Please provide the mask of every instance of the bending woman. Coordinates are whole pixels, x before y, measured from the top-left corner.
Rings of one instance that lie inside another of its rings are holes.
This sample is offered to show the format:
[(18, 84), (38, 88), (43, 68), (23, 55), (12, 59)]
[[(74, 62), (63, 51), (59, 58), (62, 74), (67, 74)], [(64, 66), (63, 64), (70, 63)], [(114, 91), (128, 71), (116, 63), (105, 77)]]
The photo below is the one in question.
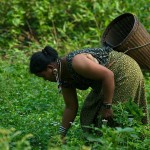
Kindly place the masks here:
[(62, 124), (60, 130), (62, 136), (65, 136), (67, 131), (70, 127), (76, 116), (78, 108), (78, 103), (76, 89), (85, 90), (90, 87), (93, 88), (85, 100), (80, 115), (81, 126), (85, 132), (89, 130), (84, 126), (89, 126), (93, 124), (97, 125), (98, 119), (97, 115), (101, 115), (103, 119), (104, 118), (108, 120), (108, 122), (112, 120), (113, 115), (112, 104), (117, 104), (117, 102), (125, 102), (131, 99), (141, 108), (146, 115), (143, 117), (142, 122), (147, 125), (148, 121), (148, 117), (146, 97), (145, 98), (144, 80), (143, 75), (139, 66), (132, 58), (120, 52), (113, 51), (110, 47), (98, 48), (90, 48), (71, 52), (66, 56), (59, 59), (58, 54), (53, 48), (47, 46), (41, 51), (37, 52), (32, 55), (30, 62), (30, 72), (36, 75), (52, 82), (57, 82), (59, 89), (62, 93), (65, 103), (65, 107), (62, 120)]

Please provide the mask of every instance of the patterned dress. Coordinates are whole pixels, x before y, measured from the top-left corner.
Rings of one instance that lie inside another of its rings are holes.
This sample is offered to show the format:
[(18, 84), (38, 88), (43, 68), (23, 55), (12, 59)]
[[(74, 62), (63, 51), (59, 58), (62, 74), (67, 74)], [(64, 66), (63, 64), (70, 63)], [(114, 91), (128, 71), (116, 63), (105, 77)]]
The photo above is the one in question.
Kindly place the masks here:
[[(68, 70), (72, 76), (74, 82), (70, 84), (69, 87), (74, 87), (81, 90), (85, 90), (90, 87), (93, 89), (91, 91), (85, 100), (81, 111), (80, 116), (81, 126), (88, 126), (94, 123), (94, 120), (96, 116), (98, 111), (100, 110), (101, 104), (103, 100), (102, 86), (101, 83), (90, 79), (85, 78), (81, 76), (75, 72), (72, 66), (72, 60), (75, 55), (83, 53), (87, 53), (92, 55), (92, 56), (98, 60), (99, 64), (100, 64), (108, 68), (114, 73), (115, 83), (115, 88), (113, 100), (113, 104), (115, 104), (118, 102), (124, 102), (129, 100), (130, 99), (134, 100), (134, 102), (139, 105), (138, 106), (143, 108), (143, 110), (146, 115), (142, 120), (144, 124), (148, 123), (148, 118), (147, 103), (145, 93), (144, 84), (144, 80), (143, 75), (139, 66), (132, 58), (128, 56), (123, 53), (114, 51), (108, 47), (103, 47), (105, 48), (92, 48), (75, 51), (72, 52), (68, 54), (66, 58), (67, 62), (67, 66)], [(62, 86), (66, 87), (69, 86), (62, 82)]]

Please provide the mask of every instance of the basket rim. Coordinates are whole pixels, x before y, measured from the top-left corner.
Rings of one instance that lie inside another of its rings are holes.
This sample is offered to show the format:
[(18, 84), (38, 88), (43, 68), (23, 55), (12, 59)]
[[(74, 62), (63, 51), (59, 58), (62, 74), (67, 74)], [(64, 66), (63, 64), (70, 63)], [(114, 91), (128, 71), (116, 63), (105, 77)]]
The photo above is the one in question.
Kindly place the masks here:
[(128, 39), (126, 38), (129, 38), (133, 32), (137, 29), (138, 25), (136, 28), (137, 23), (138, 23), (137, 19), (135, 15), (131, 13), (125, 13), (123, 14), (122, 14), (117, 17), (110, 22), (104, 31), (102, 35), (101, 42), (101, 43), (104, 47), (105, 44), (103, 43), (106, 43), (105, 38), (107, 35), (110, 29), (111, 28), (112, 28), (114, 24), (116, 24), (119, 20), (120, 22), (120, 19), (124, 18), (126, 16), (132, 16), (134, 20), (133, 27), (129, 33), (128, 32), (128, 36), (127, 36), (122, 40), (123, 41), (118, 44), (114, 46), (111, 47), (114, 48), (114, 49), (118, 47)]

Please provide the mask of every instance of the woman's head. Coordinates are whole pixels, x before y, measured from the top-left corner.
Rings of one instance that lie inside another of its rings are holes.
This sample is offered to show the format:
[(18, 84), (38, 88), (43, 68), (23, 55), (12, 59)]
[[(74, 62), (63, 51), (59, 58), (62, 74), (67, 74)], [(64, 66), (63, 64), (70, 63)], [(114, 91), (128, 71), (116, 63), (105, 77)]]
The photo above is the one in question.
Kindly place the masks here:
[(42, 51), (36, 52), (31, 56), (30, 63), (30, 72), (34, 74), (37, 74), (41, 72), (46, 70), (48, 65), (52, 63), (56, 62), (56, 61), (58, 58), (58, 52), (57, 54), (56, 50), (49, 46), (46, 46)]

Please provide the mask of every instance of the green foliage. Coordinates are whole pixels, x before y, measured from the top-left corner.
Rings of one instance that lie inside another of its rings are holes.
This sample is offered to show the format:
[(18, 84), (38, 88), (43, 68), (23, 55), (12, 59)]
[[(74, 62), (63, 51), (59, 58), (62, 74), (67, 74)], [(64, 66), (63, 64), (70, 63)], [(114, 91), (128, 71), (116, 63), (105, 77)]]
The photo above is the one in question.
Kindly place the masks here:
[(32, 145), (40, 147), (41, 141), (45, 142), (41, 144), (46, 146), (51, 135), (55, 135), (60, 122), (60, 118), (62, 111), (61, 106), (62, 108), (64, 104), (60, 101), (61, 97), (59, 98), (57, 94), (56, 86), (52, 85), (51, 86), (47, 85), (47, 82), (43, 82), (43, 80), (36, 79), (28, 73), (27, 65), (21, 65), (28, 62), (24, 60), (22, 63), (20, 59), (20, 61), (7, 63), (3, 64), (0, 70), (0, 82), (1, 86), (0, 91), (0, 105), (1, 103), (0, 111), (1, 113), (0, 118), (1, 126), (8, 128), (14, 128), (21, 131), (23, 135), (24, 134), (32, 133), (34, 137), (31, 140)]
[[(128, 12), (134, 13), (145, 26), (148, 31), (149, 29), (150, 20), (149, 17), (150, 5), (149, 0), (140, 1), (132, 0), (123, 1), (115, 0), (90, 0), (92, 1), (84, 0), (76, 0), (78, 1), (70, 0), (66, 1), (58, 0), (34, 0), (30, 1), (18, 0), (9, 1), (1, 0), (0, 11), (1, 20), (0, 21), (0, 46), (2, 51), (6, 53), (11, 52), (11, 47), (19, 47), (21, 50), (23, 46), (30, 46), (32, 42), (45, 45), (49, 44), (55, 47), (63, 53), (76, 49), (84, 47), (99, 46), (100, 44), (100, 38), (102, 33), (110, 21), (119, 15), (123, 13)], [(9, 49), (7, 51), (4, 49)]]
[(11, 149), (16, 150), (31, 150), (31, 148), (30, 143), (28, 139), (32, 138), (32, 135), (30, 134), (24, 136), (20, 139), (18, 139), (18, 136), (22, 133), (18, 131), (14, 131), (16, 130), (12, 128), (13, 129), (8, 130), (0, 128), (0, 149), (3, 150), (7, 150)]
[(125, 104), (120, 103), (117, 105), (113, 106), (114, 114), (115, 114), (114, 118), (115, 116), (115, 120), (119, 126), (123, 127), (130, 126), (130, 127), (135, 126), (141, 125), (141, 121), (144, 116), (144, 112), (143, 114), (142, 109), (139, 108), (138, 105), (130, 100), (128, 102), (124, 103)]
[[(150, 137), (149, 126), (139, 127), (132, 127), (134, 128), (128, 127), (122, 128), (118, 127), (114, 129), (115, 128), (109, 128), (105, 126), (103, 126), (101, 130), (100, 130), (103, 135), (104, 136), (94, 135), (90, 135), (86, 134), (87, 145), (91, 147), (91, 149), (99, 149), (116, 150), (126, 150), (126, 149), (130, 150), (134, 149), (139, 150), (146, 150), (150, 148), (149, 144), (147, 143), (150, 141)], [(99, 130), (98, 128), (97, 130)]]

